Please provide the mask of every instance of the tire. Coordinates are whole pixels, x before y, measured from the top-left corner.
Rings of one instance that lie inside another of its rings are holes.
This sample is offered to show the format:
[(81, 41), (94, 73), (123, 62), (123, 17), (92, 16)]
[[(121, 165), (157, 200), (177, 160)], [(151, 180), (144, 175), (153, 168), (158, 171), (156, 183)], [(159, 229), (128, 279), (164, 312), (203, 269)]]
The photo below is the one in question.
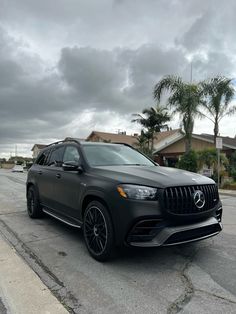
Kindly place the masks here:
[(83, 231), (86, 246), (91, 256), (98, 261), (103, 262), (109, 259), (114, 249), (114, 231), (111, 219), (106, 207), (98, 201), (92, 201), (86, 208), (84, 216)]
[(35, 188), (32, 186), (30, 186), (27, 193), (27, 210), (29, 217), (33, 219), (37, 218), (41, 218), (43, 216), (43, 212), (41, 207), (39, 201)]

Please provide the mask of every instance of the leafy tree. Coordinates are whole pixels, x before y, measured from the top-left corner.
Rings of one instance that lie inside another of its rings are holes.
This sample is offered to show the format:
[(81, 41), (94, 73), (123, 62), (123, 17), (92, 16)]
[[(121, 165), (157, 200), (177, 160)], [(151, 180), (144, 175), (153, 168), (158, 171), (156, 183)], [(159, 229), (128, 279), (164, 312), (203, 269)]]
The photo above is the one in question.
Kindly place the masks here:
[(219, 124), (222, 119), (226, 116), (233, 115), (236, 111), (236, 106), (231, 106), (230, 103), (235, 95), (235, 90), (232, 84), (232, 79), (227, 78), (222, 76), (219, 76), (202, 82), (201, 85), (205, 98), (205, 102), (202, 103), (203, 107), (206, 109), (207, 113), (205, 116), (211, 120), (214, 124), (214, 142), (216, 142), (216, 138), (219, 133)]
[(184, 154), (180, 159), (176, 166), (178, 167), (176, 168), (184, 169), (188, 171), (195, 172), (197, 172), (198, 168), (197, 159), (197, 155), (195, 151), (191, 150), (189, 152)]
[(167, 100), (167, 106), (173, 109), (173, 114), (179, 114), (182, 120), (183, 128), (185, 132), (185, 151), (188, 155), (191, 149), (192, 134), (194, 125), (194, 118), (202, 116), (199, 110), (199, 106), (203, 101), (203, 95), (202, 90), (200, 84), (187, 83), (183, 81), (180, 77), (174, 76), (169, 75), (160, 80), (154, 87), (154, 100), (160, 101), (162, 95), (164, 91), (169, 92), (169, 96)]
[[(168, 127), (166, 123), (170, 120), (170, 116), (165, 108), (161, 106), (156, 106), (158, 107), (153, 107), (147, 108), (142, 111), (142, 114), (132, 114), (134, 115), (132, 116), (137, 117), (131, 121), (133, 122), (137, 122), (142, 125), (146, 131), (147, 132), (143, 131), (142, 138), (146, 137), (148, 142), (148, 147), (152, 153), (153, 151), (154, 142), (155, 134), (156, 132), (160, 132), (163, 129)], [(149, 148), (149, 144), (150, 142), (150, 146)]]

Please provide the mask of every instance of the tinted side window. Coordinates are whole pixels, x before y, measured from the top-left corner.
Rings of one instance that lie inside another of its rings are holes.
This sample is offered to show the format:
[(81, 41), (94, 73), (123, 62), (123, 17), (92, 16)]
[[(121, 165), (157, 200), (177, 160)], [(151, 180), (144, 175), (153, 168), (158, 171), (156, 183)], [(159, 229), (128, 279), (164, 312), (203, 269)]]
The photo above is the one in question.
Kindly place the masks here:
[(65, 149), (64, 157), (63, 158), (63, 162), (73, 161), (77, 161), (78, 162), (80, 158), (79, 152), (78, 151), (76, 147), (74, 146), (67, 146)]
[(60, 167), (62, 166), (63, 154), (64, 150), (64, 146), (59, 146), (61, 147), (57, 147), (53, 149), (50, 155), (49, 159), (47, 163), (48, 166), (55, 166)]
[(36, 160), (36, 162), (34, 163), (41, 165), (45, 165), (46, 163), (47, 158), (49, 154), (49, 150), (45, 150), (47, 151), (44, 151), (40, 154)]

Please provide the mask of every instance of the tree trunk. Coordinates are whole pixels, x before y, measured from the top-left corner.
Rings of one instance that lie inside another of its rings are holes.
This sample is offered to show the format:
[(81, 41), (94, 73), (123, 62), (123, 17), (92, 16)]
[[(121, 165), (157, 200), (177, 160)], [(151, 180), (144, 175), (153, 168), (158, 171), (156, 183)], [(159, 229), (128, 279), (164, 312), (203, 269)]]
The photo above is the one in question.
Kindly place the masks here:
[(190, 152), (191, 148), (192, 137), (193, 127), (194, 124), (192, 119), (191, 116), (192, 115), (186, 115), (183, 120), (184, 125), (185, 137), (185, 154), (188, 154)]
[(187, 136), (186, 134), (185, 139), (185, 154), (188, 154), (190, 152), (191, 148), (191, 136)]
[(151, 142), (151, 155), (153, 153), (154, 143), (154, 133), (152, 133)]
[(219, 132), (219, 126), (218, 119), (215, 120), (214, 131), (214, 144), (216, 144), (216, 137), (218, 136)]

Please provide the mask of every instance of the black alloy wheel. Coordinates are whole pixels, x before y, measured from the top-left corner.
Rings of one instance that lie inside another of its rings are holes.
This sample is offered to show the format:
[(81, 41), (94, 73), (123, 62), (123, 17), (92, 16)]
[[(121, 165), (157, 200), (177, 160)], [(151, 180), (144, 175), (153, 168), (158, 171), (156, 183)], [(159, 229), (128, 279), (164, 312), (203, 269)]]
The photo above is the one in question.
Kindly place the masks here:
[(113, 228), (110, 216), (105, 206), (103, 206), (100, 202), (94, 201), (88, 205), (85, 211), (84, 218), (84, 222), (83, 231), (86, 245), (88, 250), (92, 257), (99, 261), (103, 261), (107, 260), (110, 256), (114, 247), (113, 242), (114, 237)]
[(35, 189), (33, 186), (30, 186), (27, 193), (27, 211), (30, 218), (40, 218), (43, 216), (43, 212), (38, 199)]

